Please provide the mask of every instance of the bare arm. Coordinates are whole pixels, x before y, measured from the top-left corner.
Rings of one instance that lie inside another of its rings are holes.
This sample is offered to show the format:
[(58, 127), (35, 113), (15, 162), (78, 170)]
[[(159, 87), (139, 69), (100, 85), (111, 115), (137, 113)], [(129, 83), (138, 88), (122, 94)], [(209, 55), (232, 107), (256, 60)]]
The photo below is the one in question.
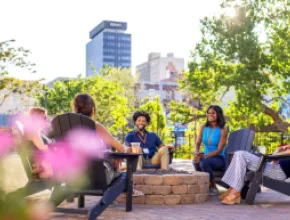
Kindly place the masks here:
[(277, 153), (277, 155), (285, 155), (290, 154), (290, 149)]
[(202, 134), (205, 127), (204, 125), (203, 125), (200, 130), (198, 134), (197, 139), (195, 145), (195, 154), (198, 154), (200, 149), (200, 147), (202, 140)]
[(49, 150), (48, 146), (44, 144), (42, 139), (40, 135), (37, 132), (34, 136), (33, 134), (31, 138), (30, 138), (33, 143), (35, 146), (36, 147), (40, 150), (43, 151), (47, 151)]
[(217, 150), (214, 151), (207, 154), (206, 156), (207, 158), (217, 156), (222, 153), (223, 150), (226, 144), (227, 140), (227, 132), (226, 128), (223, 128), (221, 131), (221, 136)]
[(96, 124), (97, 128), (97, 135), (99, 135), (106, 144), (109, 145), (115, 149), (119, 152), (125, 152), (125, 148), (116, 140), (104, 126), (98, 123)]

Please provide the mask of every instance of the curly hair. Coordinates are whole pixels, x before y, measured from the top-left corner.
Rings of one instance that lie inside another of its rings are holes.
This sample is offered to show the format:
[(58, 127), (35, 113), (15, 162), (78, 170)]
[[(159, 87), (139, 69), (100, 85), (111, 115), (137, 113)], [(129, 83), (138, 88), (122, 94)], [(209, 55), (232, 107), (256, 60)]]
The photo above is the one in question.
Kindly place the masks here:
[(151, 122), (151, 118), (149, 114), (149, 113), (141, 111), (138, 111), (133, 114), (133, 119), (134, 123), (136, 122), (138, 118), (142, 116), (143, 118), (144, 116), (148, 124)]

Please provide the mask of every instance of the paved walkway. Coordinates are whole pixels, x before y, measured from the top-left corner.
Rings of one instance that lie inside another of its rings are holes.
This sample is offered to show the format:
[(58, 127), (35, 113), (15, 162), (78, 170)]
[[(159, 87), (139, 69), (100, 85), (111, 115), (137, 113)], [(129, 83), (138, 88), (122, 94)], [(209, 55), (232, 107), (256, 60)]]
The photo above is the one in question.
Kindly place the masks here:
[[(279, 220), (290, 219), (290, 197), (278, 193), (267, 189), (263, 189), (263, 192), (258, 195), (254, 205), (250, 206), (243, 204), (231, 206), (227, 206), (220, 204), (217, 197), (213, 197), (207, 202), (203, 204), (181, 205), (169, 206), (133, 205), (133, 211), (128, 213), (125, 212), (125, 204), (116, 204), (109, 207), (98, 219), (113, 220), (131, 219), (138, 220), (144, 219), (149, 220), (171, 220), (175, 219), (186, 220), (192, 220), (196, 219), (201, 220), (211, 219), (209, 220), (246, 219), (267, 219), (271, 220), (275, 219)], [(3, 188), (7, 191), (13, 191), (18, 187), (23, 186), (27, 180), (19, 158), (15, 154), (5, 159), (5, 165), (9, 164), (12, 166), (5, 166), (3, 167), (9, 174), (8, 178), (0, 179), (0, 185), (7, 186)], [(63, 220), (68, 219), (72, 220), (81, 219), (86, 219), (86, 215), (71, 215), (55, 213), (51, 213), (50, 219), (55, 220)], [(190, 160), (175, 160), (172, 168), (184, 170), (193, 171), (193, 167)], [(86, 208), (88, 208), (98, 201), (99, 197), (86, 197)], [(33, 197), (37, 199), (44, 200), (49, 197), (49, 191), (45, 191)], [(62, 206), (67, 207), (76, 207), (76, 199), (74, 203), (63, 203)], [(19, 167), (19, 169), (14, 169), (15, 167)]]
[[(109, 207), (98, 219), (111, 220), (124, 220), (122, 219), (131, 220), (173, 220), (177, 219), (182, 220), (227, 220), (254, 219), (289, 220), (290, 216), (290, 197), (278, 193), (268, 189), (264, 188), (262, 193), (258, 194), (255, 203), (255, 205), (251, 206), (244, 204), (230, 206), (222, 205), (217, 197), (211, 197), (209, 201), (203, 204), (182, 205), (168, 206), (164, 205), (160, 206), (142, 205), (133, 205), (133, 211), (128, 213), (125, 212), (125, 204), (116, 204)], [(173, 166), (175, 169), (179, 169), (193, 171), (191, 161), (187, 160), (175, 160)], [(52, 214), (50, 218), (54, 220), (75, 219), (86, 219), (86, 216), (82, 215)], [(91, 207), (96, 202), (98, 198), (94, 197), (88, 197), (86, 200), (86, 207)], [(63, 203), (63, 207), (76, 207), (76, 202), (72, 204)]]

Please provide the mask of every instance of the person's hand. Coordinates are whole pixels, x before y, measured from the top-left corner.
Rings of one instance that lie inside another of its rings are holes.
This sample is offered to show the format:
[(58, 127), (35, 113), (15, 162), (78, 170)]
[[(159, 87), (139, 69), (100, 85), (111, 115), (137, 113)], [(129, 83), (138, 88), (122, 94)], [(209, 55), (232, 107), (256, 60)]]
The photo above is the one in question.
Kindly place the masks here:
[(35, 173), (39, 173), (42, 169), (41, 170), (41, 165), (36, 163), (37, 164), (33, 164), (32, 167), (32, 172)]
[(279, 147), (284, 151), (287, 151), (285, 150), (290, 149), (290, 145), (287, 145)]
[(199, 152), (194, 154), (195, 156), (194, 161), (195, 163), (199, 163), (202, 158), (203, 158), (203, 154)]
[(171, 145), (167, 145), (168, 148), (170, 152), (173, 152), (175, 149), (175, 147)]
[(120, 159), (113, 159), (112, 161), (112, 165), (115, 171), (119, 171), (120, 165), (122, 164), (122, 160)]

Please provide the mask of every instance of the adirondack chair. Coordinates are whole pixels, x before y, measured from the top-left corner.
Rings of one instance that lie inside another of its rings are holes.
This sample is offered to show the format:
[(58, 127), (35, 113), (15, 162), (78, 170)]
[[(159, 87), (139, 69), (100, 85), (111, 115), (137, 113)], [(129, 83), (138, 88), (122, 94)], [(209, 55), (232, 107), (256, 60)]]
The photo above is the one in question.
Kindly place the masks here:
[[(123, 192), (127, 191), (127, 196), (126, 211), (132, 211), (132, 189), (131, 172), (128, 172), (128, 168), (132, 168), (132, 163), (128, 163), (128, 160), (137, 164), (138, 156), (133, 154), (134, 158), (130, 157), (126, 157), (127, 161), (127, 177), (126, 173), (122, 173), (118, 178), (114, 179), (110, 185), (107, 185), (107, 182), (105, 172), (104, 161), (100, 159), (96, 160), (90, 162), (88, 172), (89, 184), (81, 189), (71, 190), (70, 196), (78, 196), (78, 207), (82, 209), (85, 205), (85, 195), (98, 196), (102, 196), (101, 200), (92, 207), (89, 212), (89, 219), (95, 219), (99, 215)], [(88, 129), (95, 130), (96, 126), (95, 122), (91, 118), (79, 114), (71, 113), (67, 113), (55, 117), (52, 121), (52, 134), (56, 141), (63, 138), (68, 132), (75, 128), (79, 128), (80, 127)], [(59, 208), (55, 210), (59, 212), (74, 213), (85, 213), (88, 211), (80, 210)], [(115, 157), (122, 158), (126, 154), (118, 153), (114, 153)]]
[(247, 191), (245, 197), (246, 203), (250, 205), (254, 204), (254, 202), (257, 192), (259, 192), (260, 185), (262, 185), (266, 187), (286, 195), (290, 196), (290, 182), (282, 181), (269, 178), (270, 177), (263, 176), (263, 168), (267, 162), (271, 161), (286, 160), (290, 160), (290, 155), (268, 155), (260, 154), (261, 157), (259, 165), (256, 171), (249, 171), (246, 175), (246, 179), (248, 184), (244, 187), (247, 187)]
[(32, 153), (30, 147), (26, 145), (25, 139), (23, 135), (23, 131), (16, 122), (13, 126), (14, 135), (19, 139), (18, 143), (17, 152), (20, 157), (23, 166), (27, 176), (28, 180), (25, 186), (17, 190), (6, 195), (5, 200), (9, 202), (9, 204), (13, 204), (14, 200), (20, 197), (24, 197), (29, 196), (48, 189), (52, 191), (52, 198), (54, 194), (60, 195), (52, 200), (53, 204), (56, 205), (60, 204), (64, 200), (59, 200), (64, 192), (62, 187), (60, 183), (56, 183), (51, 181), (36, 178), (33, 172), (32, 163)]
[(252, 149), (252, 143), (254, 139), (254, 135), (255, 135), (254, 131), (250, 129), (241, 129), (230, 133), (228, 140), (228, 143), (225, 149), (225, 155), (226, 163), (225, 170), (219, 171), (214, 171), (214, 176), (215, 176), (214, 180), (220, 185), (224, 187), (228, 188), (229, 186), (223, 182), (221, 180), (226, 170), (229, 165), (233, 155), (235, 152), (240, 150), (249, 151)]

